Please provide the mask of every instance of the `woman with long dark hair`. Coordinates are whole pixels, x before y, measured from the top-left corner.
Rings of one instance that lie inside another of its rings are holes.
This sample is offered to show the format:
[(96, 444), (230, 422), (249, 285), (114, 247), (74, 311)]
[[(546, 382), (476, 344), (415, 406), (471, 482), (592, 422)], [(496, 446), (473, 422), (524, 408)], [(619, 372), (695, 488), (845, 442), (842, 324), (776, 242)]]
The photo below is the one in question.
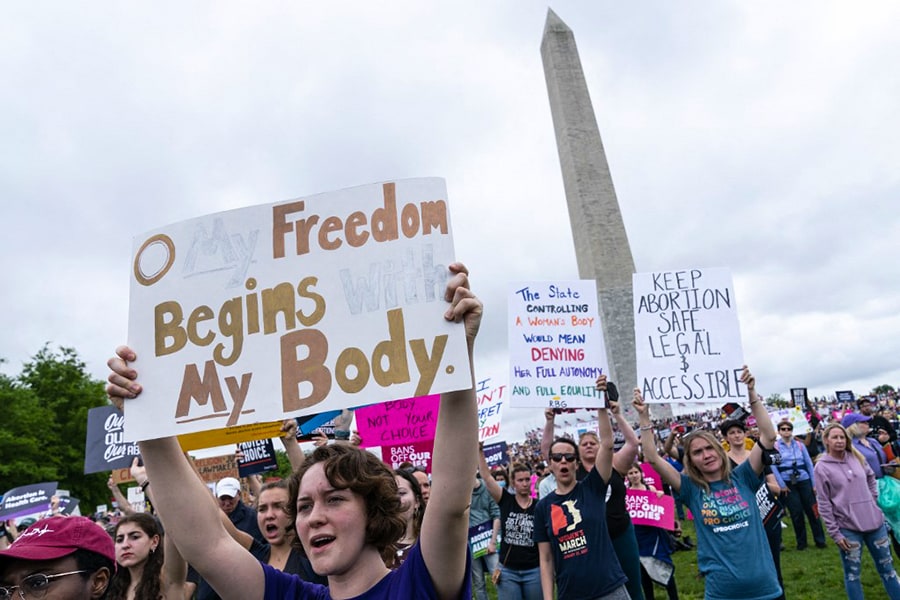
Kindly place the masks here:
[(120, 519), (115, 528), (114, 535), (117, 569), (109, 588), (108, 600), (182, 600), (187, 568), (186, 564), (172, 545), (168, 544), (168, 553), (164, 551), (163, 542), (164, 536), (159, 523), (155, 517), (145, 513), (134, 513)]
[(398, 489), (398, 494), (401, 504), (402, 515), (406, 524), (404, 536), (397, 542), (393, 551), (385, 556), (385, 563), (391, 569), (397, 568), (403, 563), (412, 547), (418, 540), (424, 515), (425, 503), (418, 481), (411, 471), (407, 469), (398, 469), (394, 471)]

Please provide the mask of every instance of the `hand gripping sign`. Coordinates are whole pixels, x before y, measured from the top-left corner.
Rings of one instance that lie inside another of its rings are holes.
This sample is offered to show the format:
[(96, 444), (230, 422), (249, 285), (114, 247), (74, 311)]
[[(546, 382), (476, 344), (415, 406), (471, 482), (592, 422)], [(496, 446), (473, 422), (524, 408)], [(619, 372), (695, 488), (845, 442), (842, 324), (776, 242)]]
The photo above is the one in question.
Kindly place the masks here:
[(415, 179), (359, 187), (291, 201), (233, 210), (186, 221), (139, 235), (134, 242), (128, 343), (135, 351), (144, 392), (126, 408), (126, 437), (135, 441), (298, 416), (393, 399), (421, 396), (465, 388), (472, 384), (463, 326), (444, 321), (444, 291), (454, 254), (444, 180)]

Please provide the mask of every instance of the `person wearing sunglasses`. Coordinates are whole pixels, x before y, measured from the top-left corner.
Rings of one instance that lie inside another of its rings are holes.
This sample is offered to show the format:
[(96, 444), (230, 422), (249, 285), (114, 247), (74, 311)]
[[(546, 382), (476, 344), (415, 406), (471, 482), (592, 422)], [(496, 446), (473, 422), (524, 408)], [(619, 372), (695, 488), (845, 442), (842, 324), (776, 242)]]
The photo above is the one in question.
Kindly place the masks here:
[(764, 449), (771, 451), (775, 441), (775, 428), (755, 388), (755, 380), (745, 365), (739, 380), (746, 385), (751, 411), (759, 426), (759, 442), (753, 447), (747, 460), (732, 471), (725, 449), (710, 431), (698, 431), (685, 438), (685, 469), (681, 474), (659, 456), (654, 437), (649, 408), (644, 402), (639, 388), (634, 389), (634, 405), (639, 415), (642, 433), (641, 440), (645, 458), (656, 470), (662, 479), (694, 514), (698, 540), (698, 565), (701, 575), (705, 577), (705, 599), (728, 598), (732, 600), (774, 600), (782, 595), (771, 553), (766, 550), (768, 544), (756, 498), (756, 492), (763, 483)]
[(84, 517), (52, 517), (38, 521), (22, 532), (13, 544), (0, 552), (0, 600), (89, 600), (105, 598), (112, 574), (115, 570), (115, 548), (112, 540), (103, 528)]
[(773, 472), (781, 488), (787, 490), (782, 496), (782, 501), (788, 510), (797, 541), (797, 550), (806, 550), (808, 542), (805, 519), (808, 519), (816, 547), (821, 549), (826, 546), (825, 534), (817, 513), (814, 486), (813, 464), (805, 444), (793, 438), (793, 424), (785, 419), (778, 424), (779, 439), (776, 443), (776, 450), (781, 454), (781, 462)]
[[(625, 586), (627, 579), (619, 563), (608, 531), (606, 517), (606, 498), (613, 467), (613, 432), (607, 408), (598, 409), (599, 446), (594, 466), (583, 480), (578, 481), (579, 449), (575, 442), (567, 438), (556, 438), (549, 447), (550, 470), (556, 480), (555, 489), (542, 498), (535, 509), (534, 540), (538, 546), (543, 600), (552, 600), (555, 582), (559, 600), (582, 598), (594, 598), (600, 600), (626, 600), (630, 598)], [(604, 396), (606, 392), (606, 376), (601, 376), (597, 382), (597, 388)]]

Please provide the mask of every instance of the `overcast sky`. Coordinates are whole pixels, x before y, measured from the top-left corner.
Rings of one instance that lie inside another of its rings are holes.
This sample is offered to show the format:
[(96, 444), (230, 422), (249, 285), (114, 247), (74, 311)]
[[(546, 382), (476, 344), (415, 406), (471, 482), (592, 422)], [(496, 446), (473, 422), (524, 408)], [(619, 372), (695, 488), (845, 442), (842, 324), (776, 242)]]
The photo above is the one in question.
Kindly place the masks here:
[[(539, 50), (548, 5), (540, 1), (492, 2), (297, 3), (291, 2), (18, 3), (0, 8), (0, 175), (3, 232), (0, 241), (5, 283), (0, 299), (0, 354), (13, 374), (45, 343), (75, 347), (95, 376), (105, 378), (105, 360), (126, 338), (131, 237), (148, 229), (200, 215), (384, 180), (423, 176), (447, 178), (457, 256), (471, 267), (473, 286), (487, 305), (477, 359), (479, 376), (502, 377), (506, 370), (506, 282), (578, 277)], [(881, 383), (900, 384), (897, 244), (900, 222), (893, 204), (900, 189), (900, 35), (900, 3), (892, 2), (556, 2), (552, 7), (575, 33), (637, 268), (642, 271), (721, 266), (733, 269), (745, 354), (765, 396), (805, 385), (815, 395), (850, 388), (862, 393)], [(510, 413), (510, 439), (541, 420), (540, 411)]]

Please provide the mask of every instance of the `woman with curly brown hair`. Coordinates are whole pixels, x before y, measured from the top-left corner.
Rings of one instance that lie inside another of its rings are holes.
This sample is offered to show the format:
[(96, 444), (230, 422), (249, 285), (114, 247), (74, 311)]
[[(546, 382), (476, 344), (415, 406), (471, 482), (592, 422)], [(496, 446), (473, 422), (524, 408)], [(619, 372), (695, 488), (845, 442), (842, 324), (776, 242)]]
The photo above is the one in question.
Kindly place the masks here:
[[(435, 434), (432, 470), (434, 491), (423, 521), (420, 538), (401, 567), (391, 572), (385, 565), (381, 554), (400, 539), (406, 529), (394, 473), (374, 455), (354, 447), (338, 445), (315, 449), (290, 479), (290, 504), (298, 543), (310, 561), (315, 572), (328, 578), (328, 588), (307, 582), (258, 562), (230, 537), (219, 520), (218, 510), (203, 484), (195, 476), (174, 437), (140, 442), (141, 453), (154, 488), (156, 505), (184, 556), (223, 598), (258, 600), (290, 598), (305, 599), (350, 598), (366, 594), (367, 600), (414, 597), (444, 600), (469, 598), (471, 594), (471, 559), (468, 553), (468, 508), (478, 431), (477, 407), (473, 378), (470, 389), (443, 393)], [(467, 342), (470, 374), (474, 341), (481, 321), (482, 305), (468, 287), (468, 270), (459, 263), (450, 264), (442, 319), (463, 325)], [(113, 371), (106, 390), (111, 399), (120, 403), (141, 393), (136, 371), (126, 364), (137, 358), (132, 350), (121, 346), (109, 364)]]

